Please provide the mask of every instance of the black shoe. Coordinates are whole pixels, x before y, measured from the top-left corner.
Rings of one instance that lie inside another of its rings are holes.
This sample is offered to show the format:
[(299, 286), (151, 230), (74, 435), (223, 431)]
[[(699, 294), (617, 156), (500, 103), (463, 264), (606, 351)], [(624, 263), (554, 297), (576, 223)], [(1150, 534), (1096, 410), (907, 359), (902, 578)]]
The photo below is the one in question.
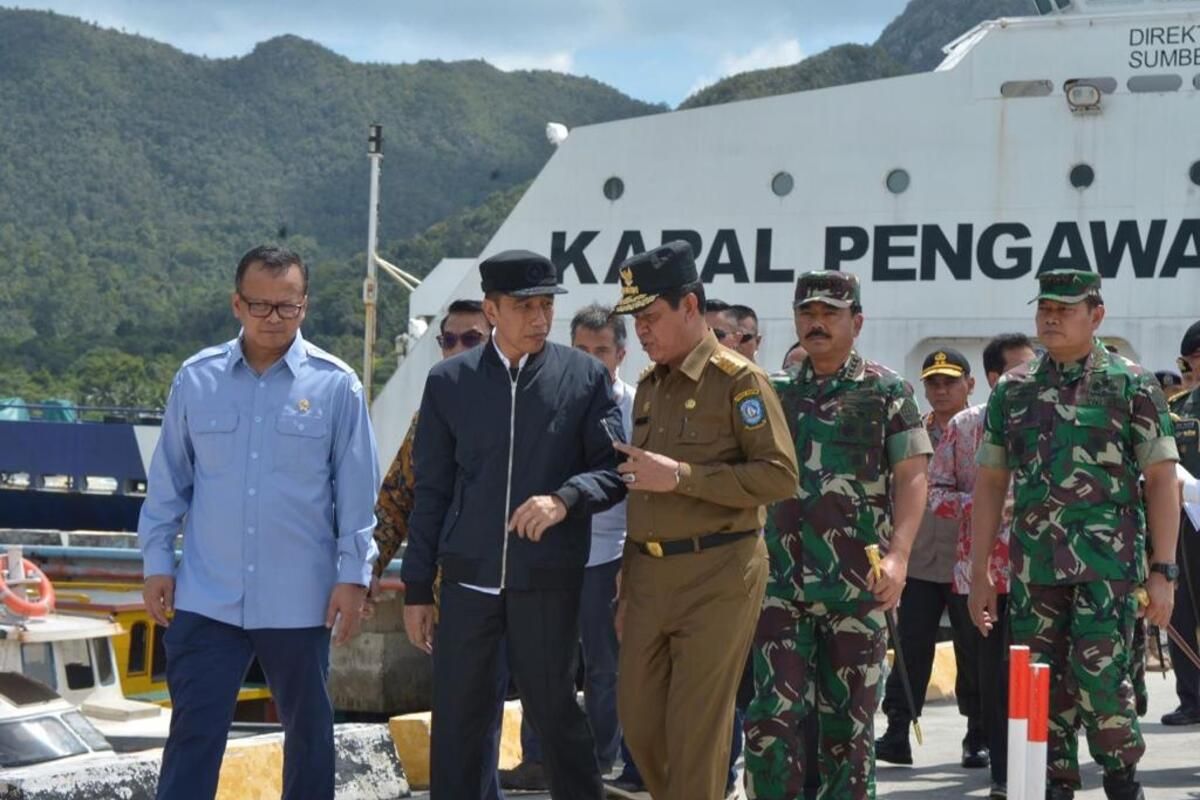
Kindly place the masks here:
[(1103, 786), (1106, 797), (1110, 800), (1144, 800), (1144, 795), (1139, 782), (1135, 779), (1136, 767), (1130, 766), (1114, 772), (1106, 772), (1103, 777)]
[(549, 786), (544, 767), (541, 763), (523, 761), (511, 770), (499, 770), (500, 786), (504, 789), (527, 791), (547, 790)]
[(1184, 726), (1200, 724), (1200, 709), (1185, 709), (1182, 705), (1175, 710), (1164, 715), (1161, 719), (1162, 724), (1168, 726)]
[(962, 748), (961, 764), (963, 768), (973, 769), (985, 768), (990, 766), (990, 754), (988, 748), (978, 744), (972, 741), (973, 737), (969, 735), (963, 739)]
[(875, 741), (875, 760), (892, 764), (912, 765), (912, 746), (908, 740), (908, 723), (889, 720), (886, 732)]
[(1006, 783), (992, 781), (990, 791), (988, 796), (989, 800), (1007, 800), (1007, 790)]
[(1068, 785), (1057, 783), (1049, 783), (1046, 788), (1045, 800), (1074, 800), (1075, 794), (1075, 789)]
[(613, 780), (604, 781), (605, 790), (608, 795), (622, 798), (637, 798), (643, 796), (647, 791), (646, 787), (641, 783), (633, 780), (623, 775)]

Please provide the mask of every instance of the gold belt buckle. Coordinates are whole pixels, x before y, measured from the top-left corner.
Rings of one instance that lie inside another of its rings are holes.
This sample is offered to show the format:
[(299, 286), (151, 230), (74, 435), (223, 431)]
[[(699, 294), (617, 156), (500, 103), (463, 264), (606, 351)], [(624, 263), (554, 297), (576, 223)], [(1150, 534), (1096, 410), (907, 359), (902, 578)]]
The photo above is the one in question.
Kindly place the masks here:
[(661, 543), (652, 541), (645, 544), (645, 549), (648, 555), (655, 558), (660, 558), (664, 557), (664, 553)]

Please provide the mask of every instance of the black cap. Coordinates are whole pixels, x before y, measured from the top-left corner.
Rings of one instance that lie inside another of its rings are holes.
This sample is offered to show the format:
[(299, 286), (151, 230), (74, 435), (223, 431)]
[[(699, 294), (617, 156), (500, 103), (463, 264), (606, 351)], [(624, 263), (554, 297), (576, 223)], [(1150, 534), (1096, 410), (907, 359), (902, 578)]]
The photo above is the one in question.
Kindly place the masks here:
[(1181, 342), (1180, 351), (1180, 356), (1190, 356), (1198, 350), (1200, 350), (1200, 320), (1190, 326), (1187, 330)]
[(567, 291), (558, 284), (558, 272), (548, 258), (526, 250), (507, 250), (494, 255), (480, 263), (481, 286), (484, 293), (497, 292), (519, 297), (526, 297), (538, 295), (563, 294)]
[(1157, 370), (1154, 374), (1159, 383), (1161, 388), (1165, 391), (1182, 386), (1182, 377), (1176, 372), (1169, 370)]
[(951, 348), (942, 348), (928, 355), (922, 365), (921, 380), (937, 375), (944, 375), (955, 378), (971, 375), (969, 361), (958, 351)]
[(612, 313), (618, 314), (629, 314), (641, 310), (655, 301), (661, 293), (699, 281), (692, 249), (686, 241), (676, 240), (644, 253), (632, 256), (621, 265), (619, 272), (622, 284), (622, 294)]

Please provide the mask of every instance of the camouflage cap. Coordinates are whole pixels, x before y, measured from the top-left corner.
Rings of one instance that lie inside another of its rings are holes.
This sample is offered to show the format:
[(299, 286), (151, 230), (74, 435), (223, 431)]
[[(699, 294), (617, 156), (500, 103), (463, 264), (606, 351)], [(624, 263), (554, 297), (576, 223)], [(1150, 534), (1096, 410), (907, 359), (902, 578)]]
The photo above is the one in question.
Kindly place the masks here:
[(837, 271), (811, 271), (802, 274), (797, 280), (794, 299), (794, 309), (812, 302), (820, 302), (838, 308), (849, 308), (853, 306), (861, 306), (861, 285), (856, 275)]
[(1200, 350), (1200, 321), (1192, 324), (1187, 330), (1181, 341), (1180, 348), (1180, 356), (1190, 356)]
[(1101, 277), (1096, 273), (1084, 270), (1061, 269), (1046, 272), (1038, 276), (1039, 286), (1039, 293), (1030, 303), (1045, 300), (1066, 304), (1076, 304), (1084, 301), (1090, 297), (1100, 298)]

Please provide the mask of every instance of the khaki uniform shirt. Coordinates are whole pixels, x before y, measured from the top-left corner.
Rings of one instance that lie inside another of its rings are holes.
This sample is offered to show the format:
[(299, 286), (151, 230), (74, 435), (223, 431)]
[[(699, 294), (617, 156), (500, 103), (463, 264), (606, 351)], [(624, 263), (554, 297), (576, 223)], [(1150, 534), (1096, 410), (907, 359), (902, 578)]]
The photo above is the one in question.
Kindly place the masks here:
[[(948, 584), (953, 582), (957, 553), (959, 520), (940, 517), (927, 508), (914, 541), (908, 565), (907, 577), (935, 583)], [(927, 415), (924, 422), (932, 447), (936, 451), (946, 428), (938, 428), (932, 414)]]
[(632, 443), (638, 447), (680, 461), (681, 480), (673, 493), (642, 492), (631, 484), (628, 499), (628, 538), (635, 543), (691, 538), (711, 533), (759, 530), (765, 522), (765, 504), (796, 495), (798, 486), (796, 456), (780, 403), (764, 372), (746, 358), (720, 345), (710, 330), (676, 370), (660, 365), (649, 368), (640, 378), (634, 402)]

